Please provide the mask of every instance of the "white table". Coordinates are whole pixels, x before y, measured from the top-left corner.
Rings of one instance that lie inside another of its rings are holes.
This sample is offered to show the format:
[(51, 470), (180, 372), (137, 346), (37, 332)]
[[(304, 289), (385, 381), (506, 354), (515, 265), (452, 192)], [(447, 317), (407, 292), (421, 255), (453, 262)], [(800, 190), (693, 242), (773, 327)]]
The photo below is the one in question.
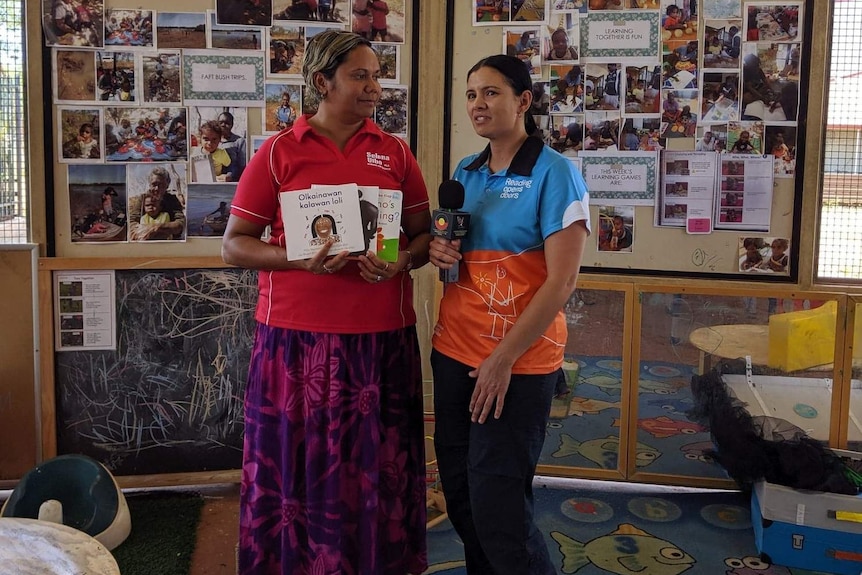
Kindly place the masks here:
[(81, 531), (64, 525), (31, 519), (17, 518), (0, 518), (0, 570), (13, 566), (12, 572), (19, 575), (120, 575), (120, 570), (110, 551), (95, 539)]

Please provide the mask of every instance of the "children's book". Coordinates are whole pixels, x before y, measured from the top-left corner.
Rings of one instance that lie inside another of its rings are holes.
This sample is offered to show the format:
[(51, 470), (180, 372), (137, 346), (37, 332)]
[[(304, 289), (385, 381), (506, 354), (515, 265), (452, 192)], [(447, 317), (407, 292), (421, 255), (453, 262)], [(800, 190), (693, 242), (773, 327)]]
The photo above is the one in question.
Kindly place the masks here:
[(354, 183), (335, 185), (316, 185), (308, 189), (280, 193), (280, 198), (288, 261), (307, 259), (315, 255), (329, 238), (333, 237), (335, 241), (330, 250), (331, 255), (343, 251), (362, 252), (366, 244), (360, 208), (359, 187)]
[(379, 211), (376, 238), (376, 255), (382, 260), (394, 263), (398, 259), (403, 194), (400, 190), (386, 189), (380, 189), (378, 193), (378, 207)]

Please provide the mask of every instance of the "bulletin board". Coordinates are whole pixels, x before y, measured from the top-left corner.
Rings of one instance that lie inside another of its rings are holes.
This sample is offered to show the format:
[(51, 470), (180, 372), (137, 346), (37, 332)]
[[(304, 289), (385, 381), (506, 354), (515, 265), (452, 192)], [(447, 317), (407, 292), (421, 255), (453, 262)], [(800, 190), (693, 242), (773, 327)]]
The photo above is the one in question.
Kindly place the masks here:
[[(350, 0), (334, 0), (330, 11), (308, 10), (306, 4), (283, 0), (244, 3), (231, 0), (191, 0), (178, 5), (169, 1), (91, 0), (87, 25), (78, 17), (73, 31), (63, 35), (54, 21), (54, 0), (41, 0), (44, 43), (44, 60), (52, 82), (49, 100), (53, 129), (50, 147), (54, 160), (48, 202), (53, 203), (54, 231), (48, 254), (62, 258), (161, 257), (217, 257), (229, 204), (240, 173), (229, 166), (244, 165), (260, 144), (292, 121), (291, 116), (315, 110), (314, 95), (305, 89), (300, 69), (306, 41), (326, 28), (353, 29), (356, 25)], [(373, 120), (384, 130), (415, 143), (416, 77), (410, 72), (416, 58), (413, 41), (418, 13), (416, 0), (390, 0), (386, 34), (372, 39), (382, 66), (380, 104)], [(143, 195), (149, 178), (157, 167), (164, 168), (170, 180), (167, 194), (179, 199), (186, 226), (170, 234), (146, 238), (134, 231), (145, 214)], [(221, 119), (226, 111), (234, 123), (230, 136), (221, 138), (230, 163), (203, 152), (204, 124)], [(284, 93), (289, 95), (291, 112), (279, 111)]]
[[(569, 157), (584, 174), (590, 193), (592, 231), (583, 260), (584, 271), (787, 282), (796, 282), (801, 205), (808, 60), (812, 1), (773, 3), (743, 0), (726, 2), (656, 0), (500, 2), (490, 0), (449, 1), (449, 25), (452, 39), (448, 145), (448, 177), (461, 158), (482, 150), (488, 141), (476, 136), (465, 110), (466, 71), (482, 57), (505, 52), (523, 59), (540, 91), (534, 90), (534, 114), (547, 144)], [(630, 193), (607, 193), (598, 179), (604, 168), (630, 174), (629, 167), (650, 175)], [(710, 152), (710, 179), (705, 185), (697, 178), (704, 131), (715, 133), (710, 150), (723, 146), (725, 151)], [(623, 249), (609, 246), (614, 215), (623, 218), (630, 242)], [(755, 102), (754, 72), (762, 73), (772, 89), (765, 104)], [(746, 129), (756, 144), (743, 155), (728, 153)], [(690, 120), (664, 114), (671, 91), (680, 109), (687, 104)], [(561, 28), (570, 47), (552, 56), (552, 36), (559, 37)], [(782, 117), (780, 105), (782, 86), (795, 93)], [(679, 154), (686, 168), (674, 173), (674, 163), (663, 163), (670, 152)], [(746, 245), (756, 244), (755, 265), (748, 265)], [(786, 265), (771, 265), (773, 250)], [(738, 218), (742, 213), (753, 218), (744, 226)], [(614, 76), (618, 90), (604, 87)], [(728, 173), (728, 168), (746, 173), (743, 178)], [(609, 145), (595, 147), (590, 136)], [(689, 198), (699, 191), (701, 205)], [(685, 216), (686, 207), (693, 215), (699, 210), (702, 217)], [(630, 131), (638, 137), (629, 147)], [(750, 68), (755, 55), (761, 66)], [(578, 136), (566, 138), (567, 127)], [(756, 185), (748, 175), (762, 177)], [(674, 205), (684, 211), (678, 219)], [(787, 257), (781, 257), (783, 239)], [(570, 80), (576, 70), (580, 80)], [(745, 213), (740, 204), (752, 206)]]

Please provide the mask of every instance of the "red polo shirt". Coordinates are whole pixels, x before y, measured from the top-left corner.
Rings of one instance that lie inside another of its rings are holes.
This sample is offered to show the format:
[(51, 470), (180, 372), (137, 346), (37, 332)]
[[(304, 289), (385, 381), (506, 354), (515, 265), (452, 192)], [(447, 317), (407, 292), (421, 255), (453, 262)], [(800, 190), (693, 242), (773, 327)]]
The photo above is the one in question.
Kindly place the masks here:
[[(272, 227), (269, 243), (285, 247), (285, 239), (279, 200), (279, 193), (307, 189), (313, 184), (338, 184), (349, 183), (401, 190), (404, 195), (402, 217), (427, 210), (429, 206), (427, 190), (417, 163), (408, 146), (401, 139), (382, 131), (369, 119), (349, 141), (342, 152), (333, 142), (315, 133), (308, 123), (308, 116), (301, 116), (292, 127), (268, 139), (252, 157), (239, 182), (230, 215)], [(259, 271), (259, 297), (255, 318), (266, 325), (300, 330), (333, 333), (367, 333), (391, 330), (415, 324), (416, 319), (412, 304), (412, 283), (409, 273), (398, 274), (390, 280), (371, 284), (360, 278), (358, 264), (351, 262), (337, 273), (316, 275), (303, 270)], [(407, 245), (402, 233), (401, 244)]]

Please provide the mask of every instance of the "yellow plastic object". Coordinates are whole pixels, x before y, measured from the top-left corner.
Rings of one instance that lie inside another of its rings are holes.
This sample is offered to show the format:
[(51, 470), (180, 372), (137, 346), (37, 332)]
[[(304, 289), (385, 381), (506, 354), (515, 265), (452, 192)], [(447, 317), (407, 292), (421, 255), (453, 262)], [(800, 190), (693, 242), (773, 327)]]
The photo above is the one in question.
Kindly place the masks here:
[(835, 335), (837, 312), (837, 301), (830, 301), (821, 306), (813, 309), (772, 315), (769, 320), (768, 366), (785, 371), (795, 371), (833, 362), (834, 357)]

